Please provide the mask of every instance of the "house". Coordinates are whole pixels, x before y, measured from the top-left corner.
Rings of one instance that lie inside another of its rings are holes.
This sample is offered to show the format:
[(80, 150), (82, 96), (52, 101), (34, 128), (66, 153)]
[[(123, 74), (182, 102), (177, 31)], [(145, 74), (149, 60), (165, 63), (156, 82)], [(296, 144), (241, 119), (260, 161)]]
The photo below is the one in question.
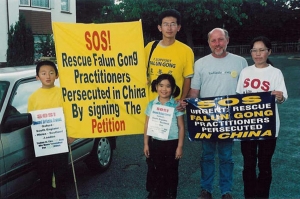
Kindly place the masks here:
[(39, 42), (40, 35), (47, 35), (52, 34), (52, 21), (76, 23), (76, 1), (72, 0), (0, 0), (0, 22), (1, 26), (0, 31), (0, 66), (5, 66), (6, 61), (6, 57), (8, 34), (9, 28), (17, 22), (20, 14), (23, 14), (27, 23), (31, 26), (34, 37), (35, 44)]

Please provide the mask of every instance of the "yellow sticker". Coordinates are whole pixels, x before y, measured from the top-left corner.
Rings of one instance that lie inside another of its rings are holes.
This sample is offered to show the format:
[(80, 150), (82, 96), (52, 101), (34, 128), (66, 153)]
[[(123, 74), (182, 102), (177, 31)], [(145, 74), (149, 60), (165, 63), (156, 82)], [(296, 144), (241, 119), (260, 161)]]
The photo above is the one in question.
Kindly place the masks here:
[(231, 74), (232, 77), (235, 78), (239, 75), (238, 74), (237, 71), (232, 71)]

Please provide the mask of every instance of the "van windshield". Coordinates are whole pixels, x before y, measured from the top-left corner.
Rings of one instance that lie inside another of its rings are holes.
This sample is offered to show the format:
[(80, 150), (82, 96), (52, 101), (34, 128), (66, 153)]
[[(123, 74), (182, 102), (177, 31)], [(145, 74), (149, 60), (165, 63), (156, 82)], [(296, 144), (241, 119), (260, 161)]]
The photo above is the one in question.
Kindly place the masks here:
[(5, 96), (7, 92), (9, 86), (9, 82), (5, 81), (0, 81), (0, 112), (2, 109), (3, 103), (5, 99)]

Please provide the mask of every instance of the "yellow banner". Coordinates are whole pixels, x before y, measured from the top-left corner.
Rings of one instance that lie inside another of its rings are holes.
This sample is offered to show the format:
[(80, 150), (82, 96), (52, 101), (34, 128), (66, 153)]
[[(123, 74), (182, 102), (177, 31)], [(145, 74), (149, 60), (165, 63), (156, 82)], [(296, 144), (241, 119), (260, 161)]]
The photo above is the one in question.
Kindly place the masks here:
[(132, 22), (99, 24), (80, 24), (53, 22), (53, 29), (55, 42), (57, 62), (59, 73), (60, 85), (62, 89), (64, 110), (68, 135), (75, 138), (86, 138), (116, 136), (143, 133), (144, 127), (145, 116), (144, 112), (148, 101), (146, 81), (146, 73), (143, 38), (141, 21)]

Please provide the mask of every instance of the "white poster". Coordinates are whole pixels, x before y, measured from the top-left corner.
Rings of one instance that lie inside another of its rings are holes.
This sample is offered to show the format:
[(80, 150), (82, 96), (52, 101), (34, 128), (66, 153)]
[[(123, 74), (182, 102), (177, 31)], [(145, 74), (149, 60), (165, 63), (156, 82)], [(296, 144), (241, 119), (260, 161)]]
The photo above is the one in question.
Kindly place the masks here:
[(147, 135), (155, 137), (166, 140), (168, 139), (170, 129), (173, 115), (174, 111), (174, 108), (160, 105), (153, 105), (149, 119), (148, 124)]
[(32, 123), (31, 127), (35, 153), (36, 157), (49, 155), (61, 153), (68, 152), (68, 146), (66, 133), (65, 122), (62, 106), (61, 108), (56, 108), (40, 110), (30, 112), (32, 116)]

